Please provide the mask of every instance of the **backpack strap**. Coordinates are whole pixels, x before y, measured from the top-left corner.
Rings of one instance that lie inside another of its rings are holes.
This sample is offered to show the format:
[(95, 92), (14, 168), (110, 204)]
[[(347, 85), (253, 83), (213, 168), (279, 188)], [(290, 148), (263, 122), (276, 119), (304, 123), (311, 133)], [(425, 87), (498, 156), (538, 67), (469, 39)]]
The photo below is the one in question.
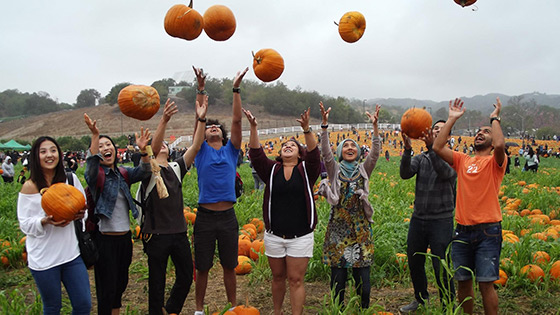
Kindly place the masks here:
[(73, 173), (71, 172), (66, 172), (67, 182), (69, 185), (74, 186), (74, 182)]

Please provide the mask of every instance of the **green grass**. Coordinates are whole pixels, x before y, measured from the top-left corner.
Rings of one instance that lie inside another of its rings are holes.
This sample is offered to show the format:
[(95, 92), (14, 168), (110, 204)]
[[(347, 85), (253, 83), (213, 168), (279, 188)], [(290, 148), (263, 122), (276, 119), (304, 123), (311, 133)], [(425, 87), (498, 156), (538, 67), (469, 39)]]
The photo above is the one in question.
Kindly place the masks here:
[[(409, 224), (404, 220), (411, 217), (414, 194), (414, 179), (401, 181), (398, 171), (400, 158), (392, 158), (390, 162), (380, 159), (371, 177), (369, 199), (375, 209), (373, 229), (375, 246), (375, 260), (371, 270), (372, 296), (375, 301), (375, 288), (411, 288), (408, 271), (403, 264), (396, 261), (395, 253), (406, 253), (406, 238)], [(552, 261), (560, 260), (560, 240), (541, 241), (528, 237), (520, 237), (520, 242), (515, 244), (503, 243), (501, 258), (512, 258), (513, 263), (503, 268), (509, 276), (507, 286), (498, 288), (500, 300), (500, 314), (557, 314), (560, 309), (560, 281), (555, 281), (547, 275)], [(34, 314), (31, 309), (40, 307), (40, 301), (33, 285), (28, 286), (32, 293), (18, 290), (20, 284), (33, 284), (33, 280), (19, 258), (24, 247), (18, 243), (23, 235), (18, 227), (16, 208), (18, 191), (22, 188), (19, 184), (8, 185), (0, 184), (0, 239), (8, 240), (13, 246), (1, 253), (10, 256), (10, 266), (0, 271), (0, 314), (12, 314), (9, 308), (19, 307), (23, 314)], [(503, 181), (505, 197), (523, 199), (520, 208), (539, 209), (548, 214), (553, 211), (560, 212), (560, 195), (555, 192), (555, 187), (560, 187), (560, 159), (543, 158), (538, 173), (524, 172), (512, 167), (512, 173), (506, 175)], [(318, 200), (317, 205), (319, 219), (315, 233), (315, 248), (306, 273), (306, 281), (322, 281), (327, 288), (331, 269), (322, 262), (322, 248), (330, 207), (324, 200)], [(239, 198), (235, 208), (240, 226), (249, 222), (252, 217), (262, 218), (262, 191), (254, 191), (251, 170), (246, 163), (238, 169), (244, 182), (245, 193)], [(541, 282), (533, 283), (518, 273), (520, 269), (531, 262), (533, 253), (538, 250), (547, 251), (551, 257), (551, 263), (542, 266), (547, 276)], [(319, 308), (312, 313), (320, 314), (361, 314), (354, 306), (350, 282), (347, 286), (346, 311), (327, 297)], [(193, 208), (198, 206), (197, 174), (195, 169), (191, 169), (183, 182), (184, 205)], [(547, 226), (530, 225), (527, 217), (513, 216), (504, 216), (503, 228), (512, 231), (519, 236), (520, 231), (529, 227), (535, 232), (544, 231)], [(249, 276), (250, 283), (257, 285), (269, 280), (271, 276), (266, 257), (262, 256), (253, 266), (254, 270)], [(432, 296), (432, 303), (418, 314), (438, 314), (439, 298)], [(131, 273), (147, 274), (146, 261), (137, 261), (131, 267)], [(520, 180), (539, 185), (524, 195), (522, 187), (516, 184)], [(138, 314), (137, 305), (128, 306), (123, 311), (128, 314)], [(475, 297), (475, 312), (482, 312), (480, 294)], [(22, 297), (35, 296), (35, 303), (22, 302)], [(383, 306), (372, 303), (372, 311), (383, 311)], [(435, 275), (429, 274), (430, 287), (435, 288)], [(431, 262), (427, 258), (426, 271), (432, 272)], [(77, 173), (83, 184), (83, 167)], [(131, 191), (138, 189), (135, 183)], [(522, 304), (516, 302), (521, 297)], [(193, 234), (190, 224), (189, 233)]]

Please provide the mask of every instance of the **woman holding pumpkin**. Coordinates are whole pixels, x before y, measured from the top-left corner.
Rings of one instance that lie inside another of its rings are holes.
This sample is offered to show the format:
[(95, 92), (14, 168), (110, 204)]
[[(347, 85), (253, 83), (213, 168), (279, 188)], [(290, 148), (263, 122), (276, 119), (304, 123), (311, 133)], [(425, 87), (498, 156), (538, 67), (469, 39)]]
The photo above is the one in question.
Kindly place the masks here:
[[(135, 218), (138, 217), (138, 212), (132, 198), (129, 185), (138, 182), (151, 175), (151, 169), (148, 156), (145, 150), (149, 140), (150, 132), (142, 128), (140, 137), (136, 133), (136, 142), (142, 153), (142, 163), (135, 168), (125, 167), (121, 168), (117, 167), (117, 151), (113, 141), (109, 136), (100, 134), (96, 121), (84, 114), (85, 122), (92, 134), (91, 144), (86, 159), (85, 179), (96, 201), (93, 222), (97, 221), (98, 231), (95, 235), (100, 257), (94, 267), (98, 308), (98, 315), (118, 314), (121, 306), (121, 298), (128, 284), (128, 270), (132, 257), (132, 248), (129, 213), (129, 209)], [(103, 177), (101, 192), (97, 191), (99, 175)]]
[[(72, 304), (73, 314), (89, 314), (91, 309), (91, 299), (89, 279), (86, 268), (81, 258), (74, 226), (69, 220), (55, 221), (52, 215), (47, 215), (41, 205), (41, 189), (47, 188), (56, 183), (64, 183), (67, 179), (63, 164), (62, 152), (58, 144), (53, 138), (44, 136), (39, 138), (34, 142), (30, 152), (30, 179), (25, 182), (19, 194), (17, 208), (18, 218), (21, 230), (26, 234), (26, 247), (28, 254), (28, 264), (37, 285), (43, 304), (43, 314), (60, 314), (61, 306), (61, 281), (64, 285)], [(84, 190), (75, 174), (72, 174), (75, 187), (84, 195)], [(85, 207), (75, 215), (74, 220), (83, 219), (85, 211)]]
[(256, 118), (247, 110), (243, 110), (250, 124), (249, 154), (252, 164), (258, 175), (266, 183), (263, 201), (263, 216), (266, 230), (264, 237), (265, 250), (273, 276), (272, 285), (272, 293), (275, 315), (282, 314), (282, 306), (286, 289), (286, 278), (289, 283), (292, 314), (302, 314), (305, 298), (304, 277), (309, 260), (313, 256), (314, 232), (317, 221), (317, 213), (314, 202), (313, 185), (321, 173), (320, 160), (320, 155), (316, 140), (309, 127), (310, 116), (308, 108), (297, 121), (301, 124), (307, 146), (307, 151), (294, 137), (281, 144), (279, 155), (274, 162), (268, 158), (259, 142)]
[(351, 267), (358, 294), (361, 296), (361, 306), (365, 309), (369, 307), (370, 293), (370, 267), (373, 262), (374, 247), (371, 227), (373, 210), (368, 198), (369, 190), (369, 179), (376, 164), (381, 151), (381, 145), (378, 129), (378, 118), (380, 106), (376, 105), (374, 114), (366, 113), (373, 125), (372, 149), (365, 159), (363, 163), (359, 164), (360, 148), (354, 140), (348, 138), (343, 140), (337, 147), (337, 164), (331, 151), (328, 132), (328, 118), (331, 108), (325, 109), (321, 101), (320, 108), (322, 117), (321, 148), (322, 156), (327, 169), (328, 180), (322, 180), (320, 187), (320, 194), (325, 195), (331, 208), (323, 249), (324, 254), (323, 261), (331, 267), (331, 287), (340, 303), (343, 303), (348, 270)]

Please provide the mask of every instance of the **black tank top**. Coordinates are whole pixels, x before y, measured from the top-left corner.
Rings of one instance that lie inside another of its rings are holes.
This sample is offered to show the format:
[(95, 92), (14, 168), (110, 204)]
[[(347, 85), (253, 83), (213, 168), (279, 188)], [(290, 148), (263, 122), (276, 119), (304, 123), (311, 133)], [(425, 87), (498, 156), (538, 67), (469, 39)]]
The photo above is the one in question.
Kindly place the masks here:
[(303, 178), (298, 170), (296, 165), (293, 169), (290, 180), (285, 179), (283, 167), (274, 175), (273, 181), (271, 209), (271, 225), (272, 231), (277, 234), (292, 235), (301, 235), (313, 231), (309, 228), (305, 194), (305, 187)]

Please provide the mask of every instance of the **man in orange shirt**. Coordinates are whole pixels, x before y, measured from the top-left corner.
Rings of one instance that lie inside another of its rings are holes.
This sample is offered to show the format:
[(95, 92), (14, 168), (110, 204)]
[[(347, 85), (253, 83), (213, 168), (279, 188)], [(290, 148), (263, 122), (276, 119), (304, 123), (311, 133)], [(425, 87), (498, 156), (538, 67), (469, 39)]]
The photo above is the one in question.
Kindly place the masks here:
[[(465, 313), (472, 314), (474, 297), (472, 275), (468, 268), (474, 272), (481, 292), (485, 314), (498, 314), (498, 297), (492, 282), (499, 279), (499, 267), (502, 238), (501, 229), (501, 211), (498, 198), (498, 193), (506, 168), (505, 142), (500, 123), (499, 115), (502, 105), (498, 97), (494, 110), (490, 115), (490, 126), (482, 126), (475, 135), (474, 145), (475, 149), (474, 156), (451, 150), (444, 144), (455, 122), (465, 113), (462, 100), (457, 99), (449, 104), (449, 117), (433, 145), (433, 150), (456, 170), (458, 179), (456, 208), (455, 217), (457, 224), (452, 245), (452, 258), (456, 272), (454, 276), (458, 283), (458, 293), (459, 303), (464, 302), (462, 306)], [(467, 301), (463, 301), (468, 297), (472, 298)]]

